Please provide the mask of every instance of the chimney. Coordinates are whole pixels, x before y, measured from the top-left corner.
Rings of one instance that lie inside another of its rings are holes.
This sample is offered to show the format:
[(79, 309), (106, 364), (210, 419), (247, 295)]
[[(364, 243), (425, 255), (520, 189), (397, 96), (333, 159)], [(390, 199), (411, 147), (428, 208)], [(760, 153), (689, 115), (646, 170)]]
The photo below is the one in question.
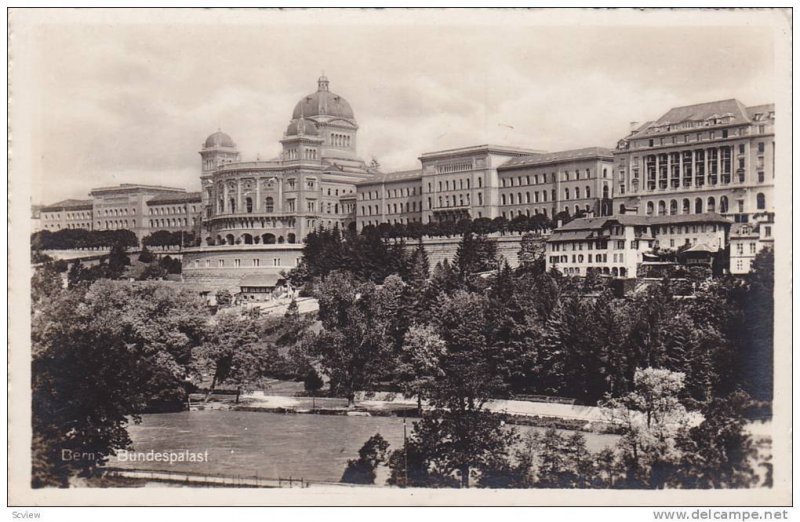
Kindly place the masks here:
[(561, 228), (562, 226), (562, 220), (560, 219), (557, 220), (556, 228)]
[(629, 123), (630, 128), (630, 132), (634, 132), (639, 126), (639, 122), (635, 121), (633, 121)]

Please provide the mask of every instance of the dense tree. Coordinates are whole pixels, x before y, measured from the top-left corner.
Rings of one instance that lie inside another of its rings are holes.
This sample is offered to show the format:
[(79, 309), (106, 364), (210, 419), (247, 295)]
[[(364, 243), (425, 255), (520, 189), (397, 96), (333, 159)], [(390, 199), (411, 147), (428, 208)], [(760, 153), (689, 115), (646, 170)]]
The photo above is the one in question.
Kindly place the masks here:
[(151, 251), (147, 247), (146, 242), (143, 246), (141, 251), (138, 257), (138, 261), (145, 263), (152, 263), (155, 259), (155, 257)]
[(324, 382), (315, 369), (312, 367), (307, 371), (304, 381), (304, 387), (305, 391), (311, 394), (316, 394), (324, 386)]
[(342, 483), (363, 484), (374, 484), (376, 476), (375, 471), (378, 465), (386, 461), (389, 444), (380, 434), (376, 434), (369, 438), (359, 450), (359, 458), (354, 460), (349, 460), (346, 468), (341, 479)]
[(109, 271), (113, 278), (117, 278), (121, 276), (125, 268), (130, 265), (130, 259), (124, 244), (120, 243), (115, 243), (111, 248), (109, 255), (108, 262)]
[[(84, 285), (58, 293), (35, 307), (32, 328), (32, 420), (34, 439), (33, 485), (37, 487), (49, 485), (66, 486), (73, 475), (89, 475), (118, 449), (125, 448), (130, 443), (126, 429), (129, 416), (182, 404), (186, 393), (185, 384), (190, 372), (192, 348), (201, 342), (206, 318), (205, 308), (199, 299), (191, 294), (156, 284), (131, 284), (112, 281), (99, 281), (90, 286)], [(64, 455), (76, 455), (76, 459), (67, 459)]]
[(319, 318), (324, 328), (318, 335), (314, 344), (314, 352), (318, 357), (323, 370), (329, 375), (331, 391), (347, 398), (350, 405), (354, 405), (355, 391), (368, 389), (369, 385), (388, 377), (388, 364), (392, 361), (394, 341), (389, 334), (391, 326), (384, 313), (377, 313), (380, 296), (373, 283), (361, 283), (347, 272), (332, 272), (318, 288), (319, 302)]
[(206, 333), (205, 342), (194, 350), (194, 357), (199, 367), (211, 374), (212, 380), (207, 391), (205, 401), (209, 400), (217, 385), (225, 383), (235, 385), (237, 390), (237, 402), (242, 388), (249, 385), (257, 385), (266, 375), (270, 367), (274, 365), (278, 358), (277, 349), (270, 343), (261, 342), (260, 335), (261, 327), (258, 320), (229, 311), (217, 314), (213, 324)]
[(610, 400), (606, 404), (611, 414), (611, 420), (623, 427), (623, 436), (619, 446), (622, 460), (626, 467), (626, 482), (630, 487), (663, 488), (675, 472), (683, 458), (683, 453), (676, 443), (680, 433), (687, 428), (688, 419), (686, 410), (679, 399), (686, 378), (683, 374), (661, 369), (646, 368), (636, 370), (633, 390), (620, 398)]
[(101, 230), (93, 231), (82, 229), (62, 229), (55, 232), (44, 230), (31, 234), (31, 250), (56, 250), (90, 248), (108, 248), (116, 244), (126, 247), (137, 247), (139, 243), (134, 232), (127, 230)]
[(228, 289), (219, 289), (215, 294), (215, 299), (218, 306), (223, 307), (230, 306), (233, 301), (233, 297), (231, 293)]

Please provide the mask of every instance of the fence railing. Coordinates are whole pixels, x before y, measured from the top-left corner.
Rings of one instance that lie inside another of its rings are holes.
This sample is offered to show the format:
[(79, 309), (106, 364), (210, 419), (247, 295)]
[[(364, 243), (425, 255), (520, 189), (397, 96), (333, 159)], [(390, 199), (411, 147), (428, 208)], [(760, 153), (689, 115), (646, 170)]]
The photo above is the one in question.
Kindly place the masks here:
[(288, 477), (269, 478), (256, 475), (249, 476), (241, 475), (207, 474), (192, 472), (186, 472), (167, 470), (151, 470), (116, 468), (106, 468), (103, 472), (106, 476), (158, 482), (166, 482), (191, 486), (210, 487), (269, 488), (290, 488), (295, 487), (304, 488), (309, 486), (309, 482), (302, 478)]

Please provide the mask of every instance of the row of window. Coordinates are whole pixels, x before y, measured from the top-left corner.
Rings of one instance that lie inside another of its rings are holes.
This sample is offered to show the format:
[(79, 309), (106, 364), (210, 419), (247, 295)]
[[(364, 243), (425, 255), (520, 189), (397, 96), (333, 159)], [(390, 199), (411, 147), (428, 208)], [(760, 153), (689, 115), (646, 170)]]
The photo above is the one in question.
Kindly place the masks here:
[[(516, 186), (533, 185), (548, 183), (547, 174), (543, 173), (541, 177), (537, 174), (524, 176), (512, 177), (501, 177), (501, 187), (514, 187), (516, 182)], [(588, 180), (592, 178), (591, 169), (586, 168), (582, 176), (581, 169), (574, 169), (574, 177), (570, 171), (566, 170), (560, 176), (562, 181), (578, 181), (582, 179)], [(602, 168), (602, 178), (608, 178), (608, 168)], [(556, 172), (551, 172), (551, 182), (556, 183)]]
[[(201, 260), (194, 260), (192, 264), (192, 268), (211, 268), (212, 264), (218, 268), (226, 268), (226, 259), (218, 259), (213, 264), (211, 259), (205, 259), (201, 264)], [(272, 261), (271, 266), (276, 267), (284, 266), (282, 258), (273, 258)], [(251, 259), (250, 267), (255, 268), (261, 267), (261, 259)], [(242, 259), (233, 259), (233, 268), (242, 268)], [(295, 263), (295, 265), (299, 265), (300, 259), (298, 258)]]
[[(697, 142), (708, 140), (723, 139), (736, 136), (745, 136), (749, 134), (748, 129), (744, 128), (742, 129), (723, 129), (719, 131), (699, 132), (694, 134), (678, 134), (670, 137), (652, 138), (644, 140), (636, 140), (635, 145), (636, 148), (661, 146), (684, 143)], [(756, 133), (760, 135), (766, 134), (767, 129), (766, 125), (760, 124), (756, 126)]]
[[(188, 206), (173, 206), (169, 207), (149, 207), (149, 215), (164, 215), (181, 214), (187, 212), (189, 208)], [(191, 205), (191, 213), (197, 213), (197, 205)]]
[[(165, 219), (149, 219), (149, 225), (151, 228), (156, 227), (168, 227), (166, 228), (175, 227), (188, 227), (188, 218), (167, 218)], [(195, 226), (197, 222), (197, 218), (193, 217), (191, 221), (192, 226)]]
[[(705, 209), (703, 199), (699, 197), (694, 200), (694, 214), (700, 214), (705, 212), (712, 213), (717, 212), (721, 214), (726, 214), (730, 212), (728, 196), (721, 196), (719, 200), (719, 209), (717, 209), (715, 197), (711, 196), (705, 202)], [(678, 201), (673, 199), (669, 203), (669, 208), (665, 200), (661, 200), (657, 202), (657, 211), (659, 216), (670, 215), (677, 215), (679, 212)], [(762, 193), (756, 193), (756, 204), (757, 210), (766, 210), (766, 196)], [(691, 214), (691, 203), (688, 198), (684, 198), (681, 203), (680, 214)], [(646, 202), (646, 215), (654, 215), (656, 212), (656, 206), (653, 201)], [(736, 213), (745, 213), (744, 199), (738, 199), (737, 204)]]
[[(418, 210), (416, 201), (411, 202), (386, 204), (387, 214), (395, 214), (413, 212), (417, 212)], [(361, 215), (364, 216), (380, 215), (380, 210), (379, 205), (361, 205)], [(421, 202), (419, 206), (419, 211), (423, 211)]]
[[(99, 215), (110, 216), (123, 216), (128, 215), (128, 208), (115, 208), (111, 209), (104, 209), (100, 210)], [(136, 207), (130, 209), (130, 214), (135, 215), (136, 213)]]
[(351, 136), (342, 134), (334, 133), (330, 134), (331, 145), (335, 147), (351, 147)]

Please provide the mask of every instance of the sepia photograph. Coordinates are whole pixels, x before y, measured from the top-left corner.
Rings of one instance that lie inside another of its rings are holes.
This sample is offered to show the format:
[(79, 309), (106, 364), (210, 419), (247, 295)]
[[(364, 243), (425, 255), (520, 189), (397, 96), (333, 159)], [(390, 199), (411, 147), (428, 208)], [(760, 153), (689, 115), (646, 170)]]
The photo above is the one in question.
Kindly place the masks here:
[(314, 505), (791, 506), (792, 10), (783, 9), (134, 9), (13, 8), (8, 12), (9, 282), (9, 503), (13, 505)]

